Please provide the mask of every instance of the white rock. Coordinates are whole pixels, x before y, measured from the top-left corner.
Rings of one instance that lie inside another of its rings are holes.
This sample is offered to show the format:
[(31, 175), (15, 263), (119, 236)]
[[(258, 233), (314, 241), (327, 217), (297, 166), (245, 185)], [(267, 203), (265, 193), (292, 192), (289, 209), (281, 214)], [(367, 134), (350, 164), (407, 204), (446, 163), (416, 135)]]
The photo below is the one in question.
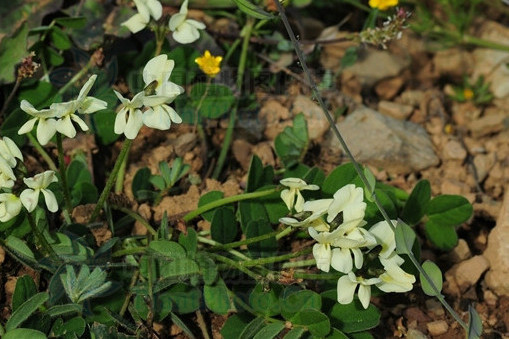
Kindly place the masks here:
[(329, 124), (320, 106), (313, 101), (307, 96), (299, 95), (295, 99), (291, 110), (294, 116), (300, 113), (303, 113), (306, 119), (308, 130), (309, 140), (317, 140), (322, 138), (329, 128)]

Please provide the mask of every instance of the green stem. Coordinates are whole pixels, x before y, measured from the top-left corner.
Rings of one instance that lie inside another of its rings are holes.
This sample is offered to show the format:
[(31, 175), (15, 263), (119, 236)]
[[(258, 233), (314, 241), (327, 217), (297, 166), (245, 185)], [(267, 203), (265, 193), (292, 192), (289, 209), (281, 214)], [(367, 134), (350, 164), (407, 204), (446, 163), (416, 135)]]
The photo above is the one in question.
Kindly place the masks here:
[(28, 220), (32, 230), (35, 236), (44, 250), (44, 252), (52, 257), (52, 258), (57, 259), (58, 257), (56, 253), (51, 246), (43, 234), (38, 228), (32, 213), (28, 212), (27, 215)]
[(278, 234), (276, 236), (276, 240), (279, 240), (289, 234), (293, 232), (295, 230), (291, 227), (288, 227), (286, 228)]
[(316, 260), (314, 259), (308, 259), (306, 260), (302, 260), (284, 263), (282, 266), (283, 269), (289, 268), (300, 267), (314, 266), (316, 264)]
[(126, 156), (123, 161), (121, 165), (118, 173), (118, 177), (115, 183), (115, 193), (117, 194), (121, 194), (123, 190), (124, 178), (128, 160), (128, 157)]
[(90, 58), (90, 59), (84, 67), (77, 73), (73, 76), (73, 78), (62, 87), (59, 90), (55, 96), (63, 95), (71, 86), (79, 80), (87, 73), (94, 63), (93, 58)]
[(67, 215), (66, 220), (69, 224), (72, 222), (70, 216), (72, 213), (72, 206), (71, 197), (70, 193), (67, 179), (66, 166), (64, 156), (63, 146), (62, 141), (62, 137), (60, 133), (56, 134), (58, 154), (59, 170), (62, 181), (64, 199), (65, 207), (68, 214), (64, 213), (64, 217)]
[(155, 236), (157, 235), (157, 231), (151, 226), (147, 220), (137, 213), (127, 208), (115, 205), (111, 205), (111, 208), (118, 210), (128, 215), (143, 225), (151, 235)]
[(294, 272), (293, 277), (293, 278), (297, 279), (316, 280), (336, 280), (345, 274), (335, 273), (320, 273), (316, 274), (308, 273)]
[(117, 251), (112, 253), (112, 257), (121, 257), (126, 255), (143, 254), (144, 254), (147, 248), (148, 247), (131, 247), (133, 248), (129, 248)]
[(119, 314), (122, 318), (128, 307), (132, 295), (131, 291), (138, 279), (139, 274), (139, 270), (137, 269), (132, 276), (131, 281), (129, 287), (127, 291), (127, 294), (124, 300), (123, 304), (119, 313)]
[[(228, 152), (232, 141), (233, 131), (235, 126), (237, 111), (239, 100), (237, 99), (235, 104), (230, 113), (229, 123), (228, 125), (223, 143), (216, 167), (213, 173), (213, 179), (217, 179), (221, 173)], [(243, 29), (243, 41), (239, 63), (236, 83), (237, 89), (241, 94), (248, 52), (249, 41), (252, 34), (254, 22), (255, 22), (254, 18), (248, 17), (246, 24)]]
[(31, 133), (27, 133), (26, 135), (32, 145), (38, 152), (47, 164), (52, 171), (58, 172), (58, 168), (57, 167), (49, 155), (40, 144), (37, 140)]
[(228, 265), (244, 273), (250, 277), (258, 281), (263, 279), (263, 277), (262, 276), (257, 274), (245, 267), (240, 263), (224, 256), (213, 253), (208, 253), (208, 256), (218, 261)]
[[(224, 245), (218, 242), (211, 239), (198, 236), (198, 240), (202, 243), (208, 244), (213, 246), (217, 248), (217, 249), (221, 249), (225, 246)], [(250, 260), (252, 259), (242, 253), (232, 249), (226, 249), (229, 253), (236, 256), (240, 259), (245, 260)]]
[(196, 210), (190, 212), (183, 217), (183, 219), (186, 223), (190, 221), (198, 216), (203, 213), (218, 207), (240, 201), (244, 200), (260, 198), (261, 197), (267, 196), (274, 193), (278, 191), (278, 189), (271, 189), (269, 190), (261, 191), (246, 193), (234, 196), (228, 197), (218, 200), (214, 201), (197, 208)]
[(102, 208), (110, 192), (117, 177), (119, 170), (124, 158), (127, 156), (129, 150), (132, 143), (132, 139), (125, 139), (122, 148), (111, 173), (109, 176), (105, 186), (101, 194), (98, 202), (93, 211), (89, 220), (89, 222), (94, 222), (99, 216), (100, 211)]
[(248, 261), (240, 263), (245, 267), (248, 267), (261, 265), (265, 265), (270, 263), (274, 263), (288, 260), (297, 257), (307, 254), (311, 253), (312, 249), (313, 248), (307, 248), (300, 251), (283, 255), (271, 257), (255, 259), (252, 259)]

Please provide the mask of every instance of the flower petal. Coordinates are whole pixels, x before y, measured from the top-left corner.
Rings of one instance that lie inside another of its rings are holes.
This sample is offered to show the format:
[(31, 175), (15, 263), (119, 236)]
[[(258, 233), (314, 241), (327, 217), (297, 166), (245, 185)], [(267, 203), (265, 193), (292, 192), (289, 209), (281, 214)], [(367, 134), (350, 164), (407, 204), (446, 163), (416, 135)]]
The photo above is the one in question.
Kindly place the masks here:
[(135, 139), (137, 135), (143, 124), (143, 118), (141, 110), (136, 109), (133, 114), (132, 112), (130, 115), (126, 125), (124, 135), (129, 139)]
[(37, 137), (37, 139), (41, 145), (46, 145), (53, 136), (55, 135), (56, 131), (56, 121), (53, 119), (39, 119), (39, 123), (38, 124), (36, 133)]
[[(69, 138), (74, 138), (76, 135), (76, 130), (72, 123), (70, 116), (69, 115), (57, 120), (56, 125), (56, 130), (60, 133), (68, 137)], [(40, 128), (40, 123), (39, 126)], [(38, 130), (39, 132), (39, 127)]]
[[(355, 290), (358, 284), (354, 282), (352, 282), (348, 275), (347, 275), (340, 277), (338, 280), (337, 286), (337, 290), (338, 302), (341, 304), (349, 304), (353, 301), (353, 297), (355, 292)], [(354, 273), (349, 273), (352, 274)]]
[(39, 119), (35, 118), (33, 118), (29, 120), (24, 124), (22, 126), (18, 131), (19, 136), (20, 135), (25, 134), (32, 131), (36, 122)]
[(359, 299), (364, 309), (367, 309), (369, 305), (371, 296), (371, 286), (362, 284), (359, 286), (358, 295)]
[(50, 212), (56, 212), (58, 209), (58, 204), (56, 199), (54, 193), (47, 189), (43, 189), (41, 190), (44, 196), (46, 204), (47, 207)]
[(351, 254), (349, 249), (333, 248), (332, 253), (331, 266), (336, 270), (343, 273), (348, 273), (352, 271), (353, 266)]
[(27, 210), (28, 212), (32, 212), (36, 207), (38, 203), (39, 194), (39, 190), (35, 190), (28, 188), (30, 189), (25, 189), (20, 195), (20, 199), (23, 205)]
[(144, 29), (147, 25), (149, 21), (148, 19), (139, 13), (137, 13), (130, 18), (126, 21), (121, 24), (122, 26), (126, 26), (132, 33), (136, 33)]

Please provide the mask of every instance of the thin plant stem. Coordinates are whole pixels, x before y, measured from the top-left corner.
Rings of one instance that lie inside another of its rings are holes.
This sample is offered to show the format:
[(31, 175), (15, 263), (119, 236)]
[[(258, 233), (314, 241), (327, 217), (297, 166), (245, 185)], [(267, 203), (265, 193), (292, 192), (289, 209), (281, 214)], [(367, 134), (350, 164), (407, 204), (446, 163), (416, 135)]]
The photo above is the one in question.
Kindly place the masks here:
[[(219, 249), (223, 246), (222, 244), (211, 239), (206, 238), (199, 236), (198, 237), (198, 241), (214, 246)], [(252, 259), (242, 253), (232, 249), (230, 249), (226, 251), (242, 260), (250, 260)]]
[(23, 78), (23, 77), (18, 75), (16, 78), (16, 81), (9, 95), (5, 101), (0, 112), (0, 116), (2, 116), (10, 103), (14, 97), (14, 96), (19, 88), (20, 85)]
[[(213, 173), (213, 179), (217, 179), (221, 173), (228, 152), (232, 141), (233, 132), (235, 125), (239, 100), (238, 98), (230, 113), (229, 123), (226, 132), (216, 166)], [(250, 38), (253, 30), (254, 18), (248, 16), (246, 24), (244, 27), (243, 32), (244, 33), (242, 46), (237, 75), (237, 79), (236, 83), (237, 89), (241, 94), (247, 58)]]
[(121, 257), (126, 255), (143, 254), (146, 252), (147, 248), (148, 247), (131, 247), (133, 248), (129, 248), (117, 251), (112, 253), (112, 257)]
[[(328, 112), (324, 103), (319, 93), (316, 85), (307, 66), (305, 59), (286, 16), (284, 9), (278, 1), (275, 2), (284, 24), (292, 42), (302, 68), (307, 77), (309, 82), (312, 86), (313, 95), (315, 96), (334, 133), (354, 167), (361, 180), (369, 192), (372, 192), (372, 198), (383, 217), (394, 232), (395, 230), (395, 226), (384, 209), (371, 186), (353, 155), (350, 151), (331, 116)], [(445, 300), (441, 295), (433, 282), (413, 255), (411, 252), (409, 256), (413, 264), (426, 278), (432, 287), (437, 293), (437, 298), (451, 314), (458, 321), (462, 327), (467, 328), (465, 324), (459, 317), (449, 304)]]
[(128, 160), (128, 156), (126, 156), (123, 161), (121, 165), (119, 170), (117, 179), (115, 183), (115, 193), (117, 194), (121, 194), (123, 190), (124, 178)]
[[(193, 134), (196, 130), (197, 126), (199, 123), (199, 112), (204, 101), (208, 94), (210, 88), (212, 77), (208, 76), (207, 78), (206, 87), (204, 93), (203, 93), (197, 106), (194, 113), (195, 123), (193, 129)], [(201, 137), (202, 137), (201, 133), (200, 136)]]
[(302, 260), (284, 263), (282, 266), (283, 269), (289, 268), (300, 267), (314, 266), (316, 264), (316, 260), (314, 259), (308, 259), (306, 260)]
[(269, 264), (270, 263), (274, 263), (284, 261), (301, 256), (307, 254), (311, 253), (312, 249), (313, 248), (307, 248), (300, 251), (283, 255), (271, 257), (262, 258), (256, 259), (252, 259), (248, 261), (242, 263), (243, 266), (246, 267), (256, 266)]
[(275, 238), (277, 239), (275, 240), (279, 240), (284, 237), (288, 235), (294, 231), (295, 230), (291, 227), (287, 227), (282, 231), (277, 234)]
[(147, 220), (137, 213), (127, 208), (121, 206), (115, 205), (111, 205), (111, 208), (115, 209), (127, 214), (128, 215), (143, 225), (151, 235), (155, 236), (157, 235), (157, 231), (151, 226)]
[[(72, 212), (72, 205), (68, 182), (67, 179), (66, 166), (64, 156), (63, 146), (62, 141), (62, 137), (60, 133), (56, 134), (57, 143), (59, 170), (62, 181), (64, 199), (65, 207), (67, 212), (67, 216), (69, 220), (65, 220), (69, 223), (71, 223), (70, 216)], [(64, 216), (66, 215), (64, 212)]]
[(58, 168), (57, 167), (49, 155), (40, 144), (37, 140), (31, 133), (27, 133), (26, 135), (32, 145), (38, 152), (47, 164), (52, 171), (58, 172)]
[(123, 304), (119, 313), (120, 316), (123, 317), (128, 307), (130, 300), (131, 296), (132, 298), (132, 293), (131, 291), (138, 279), (139, 274), (139, 270), (137, 269), (132, 276), (131, 280), (126, 297), (125, 298)]
[(208, 257), (209, 256), (217, 261), (219, 261), (244, 273), (250, 277), (258, 281), (263, 279), (263, 277), (262, 276), (257, 274), (249, 269), (243, 266), (242, 263), (223, 256), (215, 253), (208, 253)]
[(64, 94), (71, 86), (82, 78), (89, 70), (93, 65), (95, 60), (91, 57), (90, 59), (84, 67), (77, 73), (73, 76), (73, 78), (62, 87), (59, 90), (55, 96), (55, 97)]
[(28, 212), (27, 215), (28, 220), (32, 230), (36, 238), (37, 238), (45, 253), (49, 255), (54, 259), (57, 259), (58, 257), (56, 253), (51, 246), (43, 234), (39, 229), (31, 212)]
[(316, 280), (336, 280), (340, 278), (340, 277), (344, 275), (340, 273), (320, 273), (316, 274), (310, 273), (294, 272), (293, 274), (293, 278), (297, 279)]
[(190, 221), (198, 216), (203, 213), (218, 207), (229, 204), (244, 200), (253, 199), (264, 197), (274, 193), (278, 191), (278, 189), (271, 189), (269, 190), (252, 192), (224, 198), (219, 200), (214, 201), (197, 208), (197, 209), (190, 212), (183, 217), (183, 219), (186, 223)]
[(207, 327), (202, 314), (200, 310), (198, 309), (195, 313), (197, 317), (197, 322), (200, 329), (202, 333), (204, 339), (210, 339), (210, 335), (209, 335)]
[(118, 156), (113, 169), (109, 176), (105, 186), (101, 194), (98, 202), (93, 211), (89, 220), (89, 222), (94, 222), (99, 216), (100, 211), (102, 208), (113, 186), (118, 174), (119, 170), (124, 158), (127, 156), (129, 150), (132, 143), (132, 139), (125, 139), (124, 144), (123, 142), (122, 148)]

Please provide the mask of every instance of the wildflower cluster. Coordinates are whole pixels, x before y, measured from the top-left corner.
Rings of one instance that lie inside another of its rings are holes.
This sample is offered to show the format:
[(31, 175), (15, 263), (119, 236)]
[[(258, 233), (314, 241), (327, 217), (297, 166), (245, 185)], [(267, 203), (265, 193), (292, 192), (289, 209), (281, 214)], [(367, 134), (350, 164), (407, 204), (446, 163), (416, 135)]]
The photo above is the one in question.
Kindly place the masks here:
[[(182, 44), (187, 44), (196, 41), (199, 37), (199, 30), (205, 29), (205, 25), (198, 21), (187, 18), (188, 12), (188, 0), (185, 0), (182, 4), (179, 13), (174, 14), (169, 21), (168, 26), (174, 40)], [(162, 15), (162, 4), (157, 0), (134, 0), (138, 13), (133, 16), (122, 24), (122, 25), (127, 27), (132, 33), (136, 33), (144, 29), (149, 24), (151, 17), (155, 20), (159, 20)]]
[(149, 127), (161, 130), (166, 130), (170, 128), (172, 122), (177, 123), (181, 123), (182, 119), (169, 104), (179, 95), (185, 92), (183, 88), (169, 80), (170, 76), (175, 64), (173, 60), (169, 60), (165, 54), (153, 58), (147, 63), (143, 70), (143, 80), (146, 86), (144, 91), (138, 93), (130, 100), (123, 97), (119, 92), (115, 91), (115, 93), (121, 102), (121, 108), (116, 117), (115, 121), (114, 130), (116, 134), (125, 134), (126, 138), (131, 139), (135, 138), (143, 124)]
[(38, 203), (40, 193), (43, 194), (48, 210), (55, 213), (58, 209), (58, 205), (55, 196), (51, 190), (47, 189), (50, 184), (57, 181), (54, 171), (47, 171), (36, 175), (30, 178), (23, 178), (23, 182), (27, 187), (18, 195), (20, 185), (16, 185), (17, 178), (24, 175), (21, 165), (23, 157), (21, 152), (13, 140), (5, 136), (0, 142), (0, 189), (3, 193), (0, 193), (0, 222), (6, 222), (14, 218), (20, 213), (22, 206), (24, 206), (28, 212), (32, 212), (36, 207)]
[(379, 46), (385, 49), (387, 48), (387, 45), (390, 41), (400, 39), (402, 35), (402, 31), (406, 28), (407, 21), (411, 14), (403, 9), (399, 7), (395, 15), (388, 17), (386, 21), (384, 21), (382, 27), (369, 28), (360, 32), (359, 37), (360, 42), (374, 45)]
[(307, 185), (302, 179), (290, 178), (281, 180), (281, 184), (290, 188), (281, 191), (281, 197), (290, 211), (294, 212), (292, 216), (281, 218), (280, 222), (292, 227), (307, 227), (310, 236), (317, 242), (313, 247), (313, 255), (316, 261), (317, 268), (325, 272), (329, 272), (331, 268), (346, 275), (339, 278), (337, 285), (338, 302), (342, 304), (348, 304), (352, 302), (354, 294), (358, 286), (358, 296), (364, 308), (369, 306), (372, 285), (385, 292), (405, 292), (411, 290), (416, 277), (403, 271), (400, 266), (405, 261), (395, 253), (396, 246), (394, 232), (388, 223), (384, 221), (375, 224), (368, 228), (364, 219), (366, 207), (364, 200), (363, 189), (350, 184), (339, 189), (332, 198), (309, 201), (305, 202), (300, 190), (316, 190), (320, 188), (315, 185)]

